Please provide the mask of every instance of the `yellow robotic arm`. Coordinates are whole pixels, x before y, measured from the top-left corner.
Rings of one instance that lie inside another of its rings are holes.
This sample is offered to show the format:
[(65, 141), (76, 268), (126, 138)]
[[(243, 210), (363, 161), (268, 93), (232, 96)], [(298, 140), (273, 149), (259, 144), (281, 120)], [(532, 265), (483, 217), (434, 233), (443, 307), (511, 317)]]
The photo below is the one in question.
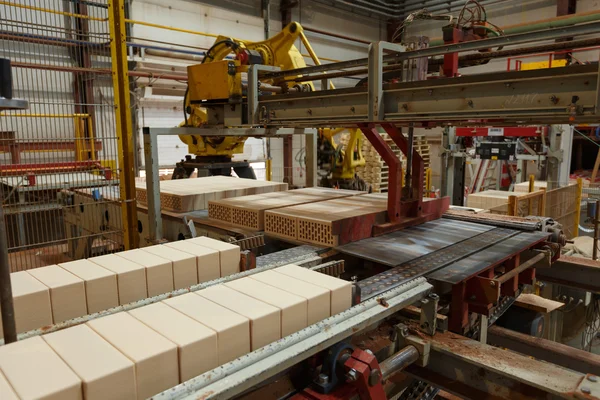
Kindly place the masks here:
[[(301, 25), (293, 21), (276, 35), (265, 41), (255, 42), (219, 36), (213, 45), (207, 52), (202, 64), (213, 63), (223, 60), (233, 52), (236, 56), (236, 62), (239, 66), (237, 74), (247, 71), (247, 65), (254, 63), (259, 63), (264, 65), (277, 66), (284, 70), (306, 67), (303, 57), (294, 44), (303, 32)], [(246, 138), (238, 137), (203, 137), (186, 135), (179, 138), (187, 144), (189, 153), (198, 156), (220, 156), (231, 158), (233, 154), (242, 153)], [(187, 91), (184, 101), (184, 105), (186, 112), (186, 120), (179, 126), (190, 126), (199, 127), (206, 123), (208, 119), (207, 113), (199, 105), (191, 103), (191, 97)], [(193, 67), (188, 70), (188, 89), (193, 85), (196, 78), (201, 79), (193, 72)], [(220, 92), (224, 89), (221, 81), (215, 80), (213, 84), (215, 88), (214, 92)], [(212, 65), (204, 67), (197, 73), (205, 75), (210, 74)], [(288, 82), (287, 87), (295, 86), (296, 82)], [(273, 83), (267, 81), (263, 83)], [(312, 84), (308, 84), (311, 89)]]
[[(319, 168), (328, 172), (327, 176), (323, 180), (325, 185), (351, 189), (368, 190), (367, 185), (360, 179), (356, 175), (356, 168), (365, 166), (366, 162), (362, 153), (362, 133), (359, 129), (339, 128), (336, 129), (324, 128), (318, 130), (319, 136), (318, 140), (319, 160)], [(345, 148), (335, 142), (335, 136), (346, 131), (349, 132), (349, 138)]]

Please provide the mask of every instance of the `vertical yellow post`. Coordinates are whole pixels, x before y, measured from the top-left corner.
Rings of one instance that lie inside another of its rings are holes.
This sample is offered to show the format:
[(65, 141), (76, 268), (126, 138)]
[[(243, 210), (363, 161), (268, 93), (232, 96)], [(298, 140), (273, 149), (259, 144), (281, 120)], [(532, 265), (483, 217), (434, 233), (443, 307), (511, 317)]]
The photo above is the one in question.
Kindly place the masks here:
[(92, 119), (90, 115), (89, 114), (86, 118), (88, 127), (88, 131), (90, 135), (89, 139), (90, 145), (91, 160), (96, 160), (95, 145), (95, 139), (92, 121)]
[(579, 232), (580, 216), (581, 212), (582, 192), (583, 186), (583, 182), (582, 178), (577, 178), (577, 188), (576, 201), (575, 208), (576, 208), (574, 224), (573, 229), (573, 236), (568, 238), (577, 237)]
[[(529, 190), (528, 188), (529, 193), (532, 193), (535, 189), (535, 176), (532, 174), (530, 174), (529, 177)], [(528, 203), (528, 215), (532, 215), (532, 204), (533, 199), (531, 198), (529, 198)], [(539, 203), (538, 206), (539, 208)]]
[(516, 216), (517, 214), (517, 208), (518, 204), (517, 196), (511, 195), (508, 199), (508, 204), (507, 215), (512, 216)]
[(272, 160), (269, 156), (269, 158), (267, 158), (265, 162), (266, 170), (266, 181), (272, 181)]
[(430, 197), (431, 189), (431, 176), (432, 172), (431, 168), (427, 168), (425, 172), (425, 192), (427, 197)]
[(75, 157), (76, 161), (83, 161), (82, 152), (82, 148), (83, 138), (81, 118), (78, 114), (74, 114), (73, 118), (75, 133)]
[(532, 174), (530, 174), (529, 177), (529, 193), (533, 192), (535, 189), (535, 176)]
[(546, 199), (546, 190), (545, 188), (541, 188), (542, 194), (540, 199), (538, 203), (538, 216), (543, 216), (545, 215)]
[(120, 185), (120, 197), (122, 214), (124, 241), (125, 249), (138, 248), (137, 219), (137, 207), (136, 203), (133, 137), (131, 121), (126, 43), (126, 34), (124, 0), (109, 0), (108, 7), (109, 24), (111, 43), (111, 55), (113, 86), (115, 102), (115, 115)]

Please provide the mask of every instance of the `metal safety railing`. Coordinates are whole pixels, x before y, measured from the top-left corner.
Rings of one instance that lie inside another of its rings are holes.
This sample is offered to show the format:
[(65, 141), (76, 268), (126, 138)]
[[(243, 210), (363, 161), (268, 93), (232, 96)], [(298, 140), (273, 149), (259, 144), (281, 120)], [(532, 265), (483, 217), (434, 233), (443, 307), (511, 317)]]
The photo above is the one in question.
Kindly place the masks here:
[(42, 4), (34, 0), (0, 1), (0, 57), (11, 59), (14, 96), (29, 100), (29, 111), (6, 111), (0, 114), (0, 192), (4, 208), (10, 264), (13, 272), (137, 246), (137, 221), (132, 168), (133, 158), (126, 55), (126, 43), (118, 28), (124, 25), (123, 0), (72, 1), (68, 2), (49, 1)]

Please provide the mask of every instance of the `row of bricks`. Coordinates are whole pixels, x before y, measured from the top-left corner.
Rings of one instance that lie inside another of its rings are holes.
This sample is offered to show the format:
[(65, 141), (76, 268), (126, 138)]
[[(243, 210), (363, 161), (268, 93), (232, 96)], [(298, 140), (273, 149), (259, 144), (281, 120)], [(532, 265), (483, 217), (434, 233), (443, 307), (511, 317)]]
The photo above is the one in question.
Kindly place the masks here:
[(313, 324), (351, 307), (351, 283), (294, 265), (288, 265), (271, 270), (131, 310), (91, 320), (86, 324), (13, 343), (0, 348), (0, 396), (3, 400), (48, 399), (80, 400), (113, 399), (144, 399)]
[[(16, 324), (18, 333), (36, 329), (143, 299), (239, 272), (240, 247), (205, 237), (196, 238), (138, 249), (24, 271), (11, 273)], [(2, 333), (2, 325), (0, 320), (0, 338)]]

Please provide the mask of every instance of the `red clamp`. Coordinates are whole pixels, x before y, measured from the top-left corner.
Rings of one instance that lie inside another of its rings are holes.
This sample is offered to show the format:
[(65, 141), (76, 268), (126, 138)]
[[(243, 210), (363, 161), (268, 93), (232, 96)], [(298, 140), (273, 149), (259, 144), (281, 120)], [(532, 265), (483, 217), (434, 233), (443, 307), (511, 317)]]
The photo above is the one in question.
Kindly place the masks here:
[(370, 352), (359, 349), (355, 349), (351, 356), (346, 360), (344, 364), (346, 383), (339, 386), (333, 392), (326, 394), (319, 393), (312, 389), (307, 388), (302, 392), (294, 396), (292, 400), (331, 400), (348, 399), (354, 397), (357, 393), (361, 400), (386, 400), (387, 398), (382, 383), (382, 376), (380, 368), (375, 356)]

